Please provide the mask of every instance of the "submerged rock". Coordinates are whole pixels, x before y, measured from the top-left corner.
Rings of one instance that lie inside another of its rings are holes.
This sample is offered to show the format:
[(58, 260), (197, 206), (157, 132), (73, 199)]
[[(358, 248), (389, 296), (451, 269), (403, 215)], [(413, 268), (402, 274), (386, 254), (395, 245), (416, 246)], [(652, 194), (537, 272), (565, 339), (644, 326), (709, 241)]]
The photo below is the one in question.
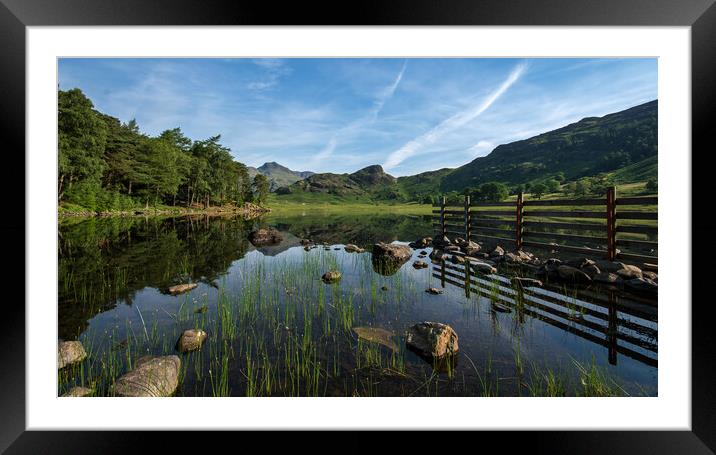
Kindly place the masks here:
[(560, 278), (567, 281), (571, 281), (575, 283), (588, 283), (592, 281), (590, 277), (584, 272), (574, 267), (566, 265), (559, 265), (557, 268), (557, 272)]
[(636, 291), (643, 292), (651, 292), (656, 293), (658, 290), (658, 284), (651, 280), (647, 278), (634, 278), (625, 281), (624, 284), (629, 288)]
[(588, 275), (593, 279), (595, 275), (600, 274), (601, 270), (595, 265), (591, 264), (587, 266), (582, 268), (581, 270)]
[(439, 248), (447, 246), (451, 244), (451, 243), (450, 239), (446, 236), (439, 236), (434, 239), (433, 239), (432, 243), (435, 247)]
[(181, 284), (172, 286), (168, 288), (168, 292), (172, 295), (177, 295), (185, 293), (190, 291), (199, 286), (198, 285), (197, 283), (188, 283), (186, 284)]
[(497, 269), (493, 266), (488, 263), (481, 261), (470, 261), (472, 268), (476, 271), (480, 273), (491, 274), (497, 273)]
[(594, 282), (605, 284), (617, 284), (621, 282), (622, 278), (618, 275), (614, 273), (608, 272), (601, 272), (591, 277)]
[(167, 356), (144, 356), (137, 360), (135, 368), (119, 378), (115, 383), (114, 388), (115, 395), (125, 397), (164, 397), (171, 396), (177, 389), (181, 362), (178, 356), (174, 355)]
[(93, 393), (93, 390), (85, 387), (77, 386), (72, 388), (69, 391), (62, 395), (62, 397), (84, 397), (89, 395)]
[(260, 229), (252, 231), (249, 235), (249, 240), (254, 246), (258, 246), (274, 244), (280, 243), (283, 239), (282, 235), (275, 229), (271, 228), (272, 229)]
[(358, 337), (367, 341), (378, 343), (394, 351), (398, 351), (398, 347), (392, 338), (396, 335), (392, 332), (386, 329), (371, 327), (355, 327), (351, 329), (358, 335)]
[(58, 369), (61, 369), (72, 364), (83, 361), (87, 356), (83, 346), (80, 341), (63, 341), (58, 344), (58, 354), (57, 352)]
[(177, 342), (176, 349), (183, 353), (199, 349), (207, 337), (207, 333), (202, 330), (198, 329), (190, 329), (184, 331)]
[(459, 349), (458, 342), (458, 335), (449, 325), (436, 322), (422, 322), (410, 327), (406, 333), (406, 345), (410, 348), (425, 356), (436, 358), (457, 354)]
[(324, 273), (322, 277), (320, 278), (326, 283), (334, 283), (340, 280), (342, 276), (340, 272), (336, 271), (331, 271)]

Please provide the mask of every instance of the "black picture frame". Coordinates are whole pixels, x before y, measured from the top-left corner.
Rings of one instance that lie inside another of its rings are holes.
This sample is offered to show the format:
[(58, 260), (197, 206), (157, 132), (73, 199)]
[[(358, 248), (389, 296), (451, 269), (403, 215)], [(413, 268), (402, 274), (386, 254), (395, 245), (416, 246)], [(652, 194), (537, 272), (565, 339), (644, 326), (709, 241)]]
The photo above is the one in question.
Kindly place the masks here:
[[(708, 244), (702, 242), (716, 227), (705, 207), (709, 196), (708, 166), (703, 164), (716, 115), (716, 58), (716, 0), (563, 0), (537, 1), (523, 0), (455, 1), (405, 0), (352, 2), (344, 4), (323, 2), (275, 4), (268, 2), (218, 2), (195, 0), (0, 0), (0, 135), (3, 139), (2, 194), (11, 196), (14, 211), (0, 226), (7, 259), (2, 267), (15, 283), (19, 274), (34, 273), (25, 269), (25, 243), (32, 240), (26, 237), (24, 215), (16, 213), (19, 187), (24, 189), (25, 151), (25, 34), (27, 26), (104, 25), (432, 25), (453, 26), (476, 25), (583, 26), (691, 26), (692, 104), (692, 243), (708, 251)], [(535, 452), (632, 454), (639, 453), (716, 453), (716, 382), (713, 375), (716, 356), (716, 337), (710, 326), (714, 310), (706, 292), (708, 279), (716, 269), (713, 261), (708, 262), (704, 255), (692, 254), (692, 283), (681, 283), (686, 293), (681, 301), (662, 302), (692, 310), (692, 431), (576, 431), (520, 432), (508, 435), (496, 431), (468, 437), (477, 448), (508, 443), (509, 450), (522, 449)], [(160, 439), (168, 452), (170, 443), (180, 445), (182, 451), (207, 446), (207, 439), (191, 437), (188, 432), (158, 433), (25, 431), (25, 314), (22, 287), (19, 294), (3, 303), (0, 336), (0, 448), (8, 453), (92, 453), (121, 452), (147, 447), (147, 438)], [(270, 451), (293, 449), (312, 437), (293, 434), (288, 437), (257, 437), (270, 440)], [(433, 442), (448, 443), (445, 437), (402, 436), (390, 439), (403, 450)], [(341, 445), (319, 445), (333, 451), (356, 451), (365, 436), (332, 434)], [(683, 246), (694, 251), (686, 238)], [(684, 159), (689, 159), (689, 151), (684, 151)]]

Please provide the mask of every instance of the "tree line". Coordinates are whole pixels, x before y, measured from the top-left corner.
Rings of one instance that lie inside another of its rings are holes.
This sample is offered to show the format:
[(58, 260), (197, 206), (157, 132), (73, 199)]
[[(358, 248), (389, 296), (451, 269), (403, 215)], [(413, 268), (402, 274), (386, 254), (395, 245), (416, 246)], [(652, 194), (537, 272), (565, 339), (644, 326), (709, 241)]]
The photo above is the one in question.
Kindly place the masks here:
[(58, 143), (59, 155), (57, 188), (59, 201), (74, 204), (90, 210), (125, 210), (141, 206), (176, 205), (208, 207), (212, 205), (241, 204), (248, 202), (264, 203), (269, 191), (269, 180), (260, 173), (251, 180), (246, 165), (233, 159), (229, 148), (221, 144), (219, 134), (203, 140), (193, 140), (185, 136), (180, 128), (167, 129), (155, 137), (143, 134), (134, 118), (126, 123), (95, 110), (92, 101), (79, 89), (58, 92)]

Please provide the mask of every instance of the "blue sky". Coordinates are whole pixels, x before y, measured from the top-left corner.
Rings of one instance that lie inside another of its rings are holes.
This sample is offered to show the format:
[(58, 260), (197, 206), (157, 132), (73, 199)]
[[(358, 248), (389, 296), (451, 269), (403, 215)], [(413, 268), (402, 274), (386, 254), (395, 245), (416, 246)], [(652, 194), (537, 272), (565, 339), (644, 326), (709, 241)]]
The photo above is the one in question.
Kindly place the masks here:
[(192, 139), (203, 139), (219, 134), (236, 159), (254, 167), (273, 160), (295, 170), (321, 172), (352, 172), (367, 165), (380, 164), (395, 177), (448, 167), (457, 167), (492, 151), (497, 145), (527, 138), (591, 116), (600, 116), (657, 99), (657, 60), (652, 58), (630, 59), (510, 59), (504, 58), (450, 59), (208, 59), (114, 59), (60, 59), (59, 64), (60, 89), (81, 88), (94, 103), (96, 108), (125, 122), (135, 117), (143, 133), (153, 135), (178, 126)]

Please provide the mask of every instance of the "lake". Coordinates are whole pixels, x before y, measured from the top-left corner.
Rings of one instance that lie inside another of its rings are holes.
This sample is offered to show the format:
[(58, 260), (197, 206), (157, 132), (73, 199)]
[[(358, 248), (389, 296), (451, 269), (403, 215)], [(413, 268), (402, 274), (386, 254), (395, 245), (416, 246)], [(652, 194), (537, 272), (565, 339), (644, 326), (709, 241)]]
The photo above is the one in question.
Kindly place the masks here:
[[(646, 297), (602, 287), (546, 283), (542, 286), (514, 286), (509, 279), (514, 275), (528, 275), (523, 269), (500, 269), (497, 275), (471, 275), (466, 287), (463, 265), (426, 261), (429, 267), (418, 270), (411, 265), (424, 252), (431, 253), (432, 247), (413, 249), (413, 257), (392, 274), (374, 266), (370, 253), (375, 242), (404, 244), (434, 234), (429, 215), (300, 213), (272, 214), (254, 221), (235, 217), (187, 217), (165, 218), (123, 217), (61, 220), (59, 231), (58, 331), (60, 340), (80, 340), (89, 354), (83, 362), (58, 372), (58, 394), (78, 385), (90, 386), (98, 396), (112, 395), (114, 380), (131, 369), (140, 356), (178, 354), (182, 360), (177, 396), (494, 396), (657, 395), (657, 304)], [(451, 325), (459, 337), (459, 353), (446, 364), (430, 361), (406, 346), (405, 331), (424, 320)], [(203, 329), (209, 336), (200, 349), (180, 355), (175, 346), (184, 329)], [(281, 234), (281, 242), (255, 247), (248, 239), (253, 230), (272, 227)], [(167, 288), (180, 283), (198, 283), (197, 287), (182, 295), (172, 295)], [(343, 274), (337, 283), (324, 283), (320, 276), (333, 269)], [(347, 243), (367, 249), (362, 253), (344, 251)], [(316, 247), (304, 248), (300, 239), (310, 239)], [(442, 294), (428, 294), (427, 288), (437, 288)]]

